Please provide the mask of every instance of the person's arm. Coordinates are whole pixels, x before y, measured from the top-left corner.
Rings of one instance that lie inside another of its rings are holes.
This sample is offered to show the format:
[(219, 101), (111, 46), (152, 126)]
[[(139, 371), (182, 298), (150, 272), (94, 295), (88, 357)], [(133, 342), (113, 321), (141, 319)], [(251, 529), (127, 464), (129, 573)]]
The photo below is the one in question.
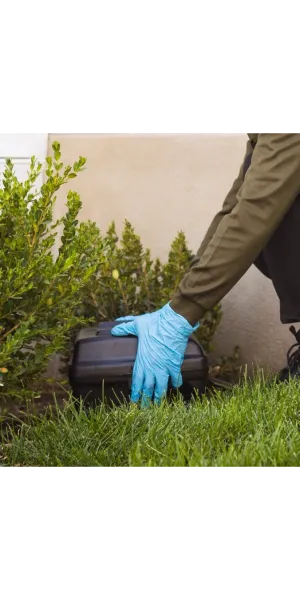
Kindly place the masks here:
[(200, 251), (191, 268), (181, 283), (177, 292), (171, 302), (171, 307), (175, 312), (184, 317), (192, 324), (202, 318), (206, 311), (214, 307), (234, 286), (257, 258), (279, 225), (300, 191), (300, 134), (259, 134), (257, 143), (253, 153), (251, 166), (242, 185), (237, 193), (237, 203), (231, 212), (218, 219), (202, 244), (203, 252)]
[(239, 173), (226, 197), (221, 210), (216, 214), (206, 234), (196, 255), (191, 262), (191, 267), (198, 262), (204, 253), (208, 245), (215, 233), (224, 216), (230, 214), (235, 207), (238, 201), (237, 199), (237, 195), (244, 182), (244, 175), (245, 167), (252, 157), (253, 151), (253, 146), (249, 140), (246, 147), (246, 151), (243, 163), (240, 169)]

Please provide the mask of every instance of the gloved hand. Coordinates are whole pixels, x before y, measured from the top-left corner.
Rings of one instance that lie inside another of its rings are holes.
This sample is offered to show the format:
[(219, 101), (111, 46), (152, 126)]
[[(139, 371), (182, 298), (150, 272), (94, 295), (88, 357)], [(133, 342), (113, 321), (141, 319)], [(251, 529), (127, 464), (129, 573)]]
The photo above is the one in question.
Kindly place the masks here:
[(135, 317), (126, 317), (126, 322), (115, 327), (112, 331), (113, 336), (122, 336), (133, 335), (138, 337), (138, 349), (133, 374), (131, 397), (132, 402), (136, 403), (142, 400), (143, 404), (147, 405), (154, 395), (155, 403), (159, 404), (161, 400), (167, 392), (170, 377), (173, 388), (179, 388), (183, 384), (181, 369), (188, 341), (192, 333), (198, 329), (199, 324), (193, 328), (185, 318), (173, 311), (169, 304), (155, 313)]

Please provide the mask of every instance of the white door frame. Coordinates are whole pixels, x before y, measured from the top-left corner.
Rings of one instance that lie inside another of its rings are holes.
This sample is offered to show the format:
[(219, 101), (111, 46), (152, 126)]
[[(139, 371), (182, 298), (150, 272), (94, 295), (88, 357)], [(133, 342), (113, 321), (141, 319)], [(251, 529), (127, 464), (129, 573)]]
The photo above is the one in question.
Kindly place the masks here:
[[(27, 173), (29, 169), (31, 156), (35, 156), (39, 161), (43, 163), (47, 155), (48, 134), (44, 133), (38, 134), (35, 133), (31, 134), (4, 134), (0, 133), (0, 185), (1, 183), (1, 174), (3, 173), (5, 166), (5, 161), (7, 158), (11, 158), (13, 162), (16, 175), (20, 181), (24, 181), (27, 177)], [(43, 175), (42, 171), (36, 182), (36, 186), (39, 187), (43, 184)]]

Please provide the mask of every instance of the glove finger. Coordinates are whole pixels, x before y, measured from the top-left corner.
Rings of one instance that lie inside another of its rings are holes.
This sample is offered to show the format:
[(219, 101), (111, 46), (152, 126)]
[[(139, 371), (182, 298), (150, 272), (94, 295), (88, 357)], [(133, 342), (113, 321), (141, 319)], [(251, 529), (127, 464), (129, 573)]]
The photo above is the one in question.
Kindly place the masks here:
[(183, 384), (183, 380), (182, 375), (180, 371), (176, 372), (171, 373), (171, 383), (173, 388), (180, 388)]
[(138, 403), (140, 400), (143, 388), (144, 382), (144, 372), (143, 365), (138, 356), (134, 366), (132, 378), (131, 399), (132, 403)]
[(166, 372), (162, 372), (161, 374), (157, 374), (156, 379), (155, 391), (154, 400), (155, 404), (160, 404), (162, 400), (166, 395), (168, 390), (169, 378), (169, 374)]
[(114, 320), (117, 322), (129, 322), (135, 319), (135, 317), (133, 316), (127, 316), (125, 317), (121, 317)]
[(146, 373), (145, 379), (142, 391), (142, 406), (144, 407), (148, 407), (153, 397), (154, 390), (155, 384), (155, 375), (150, 372)]
[(131, 335), (137, 336), (136, 322), (135, 321), (131, 321), (129, 322), (118, 325), (112, 329), (111, 333), (113, 336), (122, 337), (126, 336)]

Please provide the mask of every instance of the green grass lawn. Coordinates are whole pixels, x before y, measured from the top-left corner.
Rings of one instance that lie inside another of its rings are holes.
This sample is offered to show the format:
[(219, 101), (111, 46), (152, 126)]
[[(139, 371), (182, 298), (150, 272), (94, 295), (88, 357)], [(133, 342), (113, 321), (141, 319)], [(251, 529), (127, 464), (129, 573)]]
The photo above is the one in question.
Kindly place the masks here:
[(53, 411), (51, 415), (31, 419), (16, 432), (3, 433), (1, 443), (1, 465), (36, 466), (258, 466), (300, 466), (300, 383), (282, 384), (278, 386), (257, 380), (254, 384), (247, 383), (228, 392), (219, 392), (202, 400), (196, 399), (187, 407), (180, 399), (168, 404), (143, 410), (132, 406), (112, 408), (103, 405), (95, 410), (77, 412), (71, 402), (62, 410)]

